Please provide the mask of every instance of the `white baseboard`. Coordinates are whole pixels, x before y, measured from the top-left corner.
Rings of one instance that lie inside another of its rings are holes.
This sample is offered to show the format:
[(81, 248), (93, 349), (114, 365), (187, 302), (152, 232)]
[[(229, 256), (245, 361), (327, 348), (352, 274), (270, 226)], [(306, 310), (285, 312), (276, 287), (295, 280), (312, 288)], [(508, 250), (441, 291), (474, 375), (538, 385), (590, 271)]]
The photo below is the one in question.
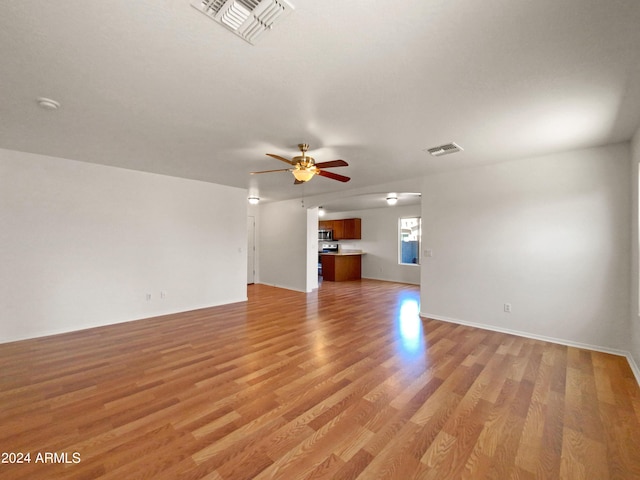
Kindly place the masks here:
[(640, 386), (640, 369), (635, 361), (634, 357), (629, 353), (627, 353), (626, 357), (637, 381)]
[(581, 343), (559, 338), (551, 337), (498, 327), (490, 325), (466, 321), (427, 313), (421, 311), (420, 316), (426, 318), (478, 328), (537, 340), (578, 348), (616, 355), (625, 357), (626, 358), (638, 384), (640, 387), (640, 370), (633, 357), (630, 352), (624, 350), (616, 349), (595, 345)]
[(363, 276), (362, 279), (381, 281), (393, 283), (398, 283), (410, 285), (414, 285), (418, 286), (420, 285), (419, 283), (415, 283), (402, 280), (393, 279), (368, 276), (367, 277)]
[(288, 290), (303, 293), (311, 293), (304, 290), (289, 286), (277, 284), (262, 282), (254, 282), (255, 284), (259, 284), (274, 287)]
[(237, 303), (248, 302), (248, 297), (244, 296), (210, 304), (194, 305), (188, 307), (152, 312), (147, 315), (130, 318), (125, 317), (117, 319), (113, 319), (108, 322), (103, 322), (78, 326), (71, 326), (67, 328), (56, 329), (31, 332), (25, 335), (4, 338), (0, 336), (0, 345), (3, 344), (29, 340), (59, 335), (104, 327), (114, 326), (120, 324), (168, 316), (176, 314), (185, 313), (201, 310), (213, 307)]

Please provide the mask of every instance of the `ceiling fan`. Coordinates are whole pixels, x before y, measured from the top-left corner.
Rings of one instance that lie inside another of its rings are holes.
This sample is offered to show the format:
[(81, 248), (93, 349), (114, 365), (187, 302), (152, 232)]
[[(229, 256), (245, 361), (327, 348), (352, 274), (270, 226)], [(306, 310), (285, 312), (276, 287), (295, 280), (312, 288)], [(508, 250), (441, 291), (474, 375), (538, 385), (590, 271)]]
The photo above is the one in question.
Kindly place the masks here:
[(292, 173), (295, 178), (294, 184), (301, 184), (310, 180), (316, 175), (347, 183), (351, 178), (323, 170), (324, 168), (328, 168), (348, 166), (347, 162), (343, 160), (337, 160), (315, 163), (315, 159), (305, 154), (309, 149), (309, 144), (297, 144), (302, 154), (294, 157), (290, 160), (278, 155), (267, 153), (266, 155), (289, 164), (292, 168), (281, 169), (253, 172), (250, 174), (257, 174), (288, 171)]

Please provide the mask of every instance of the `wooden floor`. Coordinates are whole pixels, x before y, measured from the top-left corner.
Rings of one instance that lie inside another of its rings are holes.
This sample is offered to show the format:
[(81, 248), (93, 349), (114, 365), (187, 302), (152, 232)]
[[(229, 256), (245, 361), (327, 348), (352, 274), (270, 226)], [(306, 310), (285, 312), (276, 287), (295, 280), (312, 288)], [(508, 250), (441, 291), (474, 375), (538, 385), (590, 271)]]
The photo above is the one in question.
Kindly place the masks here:
[(415, 286), (365, 280), (340, 283), (325, 282), (319, 291), (308, 295), (260, 285), (249, 286), (249, 302), (9, 344), (0, 345), (0, 448), (5, 462), (18, 459), (8, 453), (31, 453), (31, 463), (0, 465), (1, 479), (282, 479), (459, 479), (640, 479), (640, 391), (625, 358), (436, 321), (418, 318), (419, 289)]

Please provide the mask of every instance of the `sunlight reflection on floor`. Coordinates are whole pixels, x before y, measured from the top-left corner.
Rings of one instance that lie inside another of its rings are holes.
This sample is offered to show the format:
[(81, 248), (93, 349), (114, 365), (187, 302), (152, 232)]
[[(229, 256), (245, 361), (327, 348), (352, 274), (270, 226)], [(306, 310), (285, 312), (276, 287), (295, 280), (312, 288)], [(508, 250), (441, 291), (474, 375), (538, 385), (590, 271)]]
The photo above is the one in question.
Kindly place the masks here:
[(419, 313), (419, 307), (418, 300), (411, 298), (405, 298), (401, 301), (398, 319), (398, 323), (400, 338), (400, 344), (405, 354), (416, 355), (424, 351), (424, 346), (422, 326), (422, 322)]

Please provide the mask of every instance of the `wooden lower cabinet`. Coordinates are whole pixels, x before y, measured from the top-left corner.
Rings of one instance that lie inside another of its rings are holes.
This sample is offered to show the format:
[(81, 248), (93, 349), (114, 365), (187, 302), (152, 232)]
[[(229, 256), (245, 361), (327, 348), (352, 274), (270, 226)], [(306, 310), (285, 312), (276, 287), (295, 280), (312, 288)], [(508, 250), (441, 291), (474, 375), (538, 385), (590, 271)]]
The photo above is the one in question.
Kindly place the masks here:
[(330, 281), (343, 281), (361, 279), (361, 255), (359, 254), (342, 255), (338, 254), (327, 254), (321, 255), (322, 271), (323, 280)]

